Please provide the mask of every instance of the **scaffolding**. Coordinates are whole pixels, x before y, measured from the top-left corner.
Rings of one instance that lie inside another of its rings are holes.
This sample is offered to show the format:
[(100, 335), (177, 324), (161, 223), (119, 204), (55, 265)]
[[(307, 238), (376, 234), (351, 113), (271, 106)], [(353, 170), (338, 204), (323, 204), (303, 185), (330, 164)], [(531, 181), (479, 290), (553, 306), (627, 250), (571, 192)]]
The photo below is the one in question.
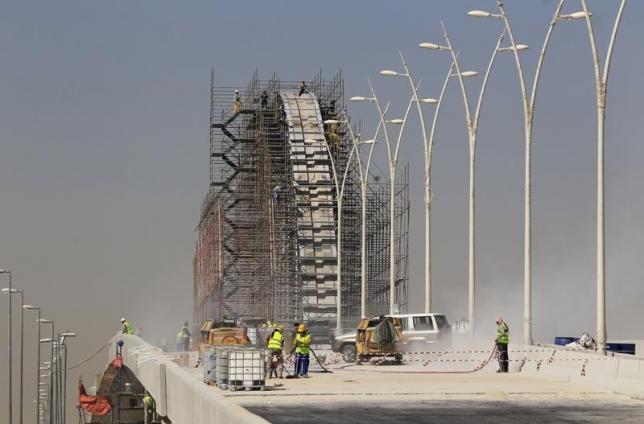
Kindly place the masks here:
[[(344, 84), (341, 73), (326, 81), (319, 72), (301, 91), (301, 82), (283, 81), (275, 74), (268, 80), (260, 80), (257, 70), (246, 87), (217, 87), (211, 72), (210, 97), (210, 186), (202, 205), (194, 261), (194, 323), (200, 323), (208, 319), (235, 318), (245, 320), (268, 320), (286, 323), (306, 322), (320, 334), (329, 334), (336, 322), (337, 288), (337, 237), (340, 237), (342, 249), (342, 328), (353, 328), (360, 316), (361, 252), (361, 200), (357, 162), (349, 159), (353, 147), (345, 120), (340, 116), (344, 109)], [(389, 274), (389, 183), (383, 176), (374, 175), (369, 185), (367, 200), (368, 314), (373, 315), (388, 312)], [(396, 182), (396, 295), (399, 310), (403, 312), (407, 309), (408, 193), (408, 171), (406, 167)], [(337, 192), (333, 177), (333, 166), (340, 177), (347, 172), (342, 205), (342, 232), (338, 234)]]

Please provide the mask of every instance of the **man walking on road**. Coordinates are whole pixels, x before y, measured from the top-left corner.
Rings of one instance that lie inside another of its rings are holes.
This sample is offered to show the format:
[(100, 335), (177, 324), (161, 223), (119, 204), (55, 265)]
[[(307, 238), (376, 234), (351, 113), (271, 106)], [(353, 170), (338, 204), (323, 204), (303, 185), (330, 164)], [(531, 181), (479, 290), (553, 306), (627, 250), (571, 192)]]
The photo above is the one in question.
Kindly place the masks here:
[(496, 337), (495, 341), (498, 354), (499, 368), (498, 373), (507, 373), (509, 370), (509, 359), (508, 355), (509, 333), (509, 328), (502, 318), (496, 319), (497, 329)]

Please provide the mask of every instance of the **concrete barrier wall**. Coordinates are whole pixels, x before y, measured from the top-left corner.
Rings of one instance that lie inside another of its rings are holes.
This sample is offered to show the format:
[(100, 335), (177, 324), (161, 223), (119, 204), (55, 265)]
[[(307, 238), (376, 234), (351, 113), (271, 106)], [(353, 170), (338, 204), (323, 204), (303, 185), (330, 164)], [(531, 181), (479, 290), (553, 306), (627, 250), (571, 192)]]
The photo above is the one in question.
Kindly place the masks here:
[(180, 367), (160, 351), (137, 336), (117, 334), (113, 339), (110, 349), (110, 355), (114, 358), (116, 351), (116, 341), (124, 340), (123, 353), (124, 364), (133, 371), (141, 382), (156, 400), (158, 414), (169, 417), (173, 424), (264, 424), (268, 422), (224, 398), (213, 389), (206, 385), (185, 369)]
[[(605, 356), (592, 351), (574, 350), (553, 346), (541, 346), (546, 349), (552, 349), (552, 353), (524, 354), (523, 356), (517, 355), (515, 359), (523, 357), (531, 360), (525, 363), (522, 369), (524, 373), (544, 376), (560, 380), (573, 382), (580, 385), (586, 384), (634, 397), (644, 398), (644, 358), (627, 355), (611, 355)], [(535, 358), (543, 359), (537, 368)]]

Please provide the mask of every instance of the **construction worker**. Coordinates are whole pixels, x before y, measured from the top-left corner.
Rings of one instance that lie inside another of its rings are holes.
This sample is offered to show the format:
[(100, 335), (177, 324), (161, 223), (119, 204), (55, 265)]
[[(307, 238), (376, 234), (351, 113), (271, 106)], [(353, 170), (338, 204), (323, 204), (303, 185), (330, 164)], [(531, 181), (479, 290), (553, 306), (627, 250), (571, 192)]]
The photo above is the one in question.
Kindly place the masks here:
[(149, 424), (153, 423), (156, 408), (156, 404), (154, 399), (147, 390), (143, 400), (144, 414), (145, 420), (145, 424)]
[(260, 97), (260, 104), (262, 108), (266, 108), (268, 106), (269, 96), (266, 90), (263, 90)]
[(188, 328), (188, 321), (185, 321), (183, 326), (177, 334), (176, 338), (177, 352), (184, 352), (189, 350), (189, 345), (191, 334)]
[(272, 378), (273, 374), (277, 378), (283, 378), (283, 369), (282, 365), (283, 361), (283, 351), (284, 339), (283, 335), (284, 329), (283, 325), (280, 325), (275, 328), (269, 336), (268, 339), (267, 347), (269, 351), (269, 363), (267, 369), (269, 373), (269, 378)]
[(298, 96), (299, 97), (303, 94), (307, 92), (307, 87), (305, 81), (301, 81), (300, 88), (300, 90)]
[(240, 94), (238, 90), (235, 90), (234, 93), (233, 105), (232, 110), (233, 108), (233, 113), (237, 113), (241, 111), (242, 106)]
[(127, 320), (123, 317), (122, 317), (120, 321), (122, 324), (122, 334), (126, 334), (131, 335), (135, 334), (134, 329)]
[(496, 337), (495, 342), (498, 353), (499, 367), (498, 373), (507, 373), (509, 370), (509, 359), (508, 355), (509, 333), (509, 328), (502, 318), (498, 318), (496, 321), (497, 327)]
[(297, 329), (297, 333), (295, 339), (296, 361), (296, 376), (301, 377), (308, 378), (309, 358), (311, 340), (311, 336), (306, 329), (305, 324), (300, 324)]

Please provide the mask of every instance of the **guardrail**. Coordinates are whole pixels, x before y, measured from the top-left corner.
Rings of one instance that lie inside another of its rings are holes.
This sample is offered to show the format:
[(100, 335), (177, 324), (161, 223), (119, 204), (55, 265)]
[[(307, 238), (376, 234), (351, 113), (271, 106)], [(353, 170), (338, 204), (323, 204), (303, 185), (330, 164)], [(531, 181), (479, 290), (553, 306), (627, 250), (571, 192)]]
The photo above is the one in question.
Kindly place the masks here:
[(116, 353), (116, 343), (119, 339), (124, 341), (122, 353), (124, 365), (128, 367), (156, 400), (157, 413), (168, 418), (174, 423), (209, 424), (215, 423), (230, 424), (265, 424), (269, 422), (226, 399), (186, 370), (175, 363), (165, 354), (139, 337), (132, 335), (117, 334), (112, 340), (110, 348), (110, 354), (113, 358)]

